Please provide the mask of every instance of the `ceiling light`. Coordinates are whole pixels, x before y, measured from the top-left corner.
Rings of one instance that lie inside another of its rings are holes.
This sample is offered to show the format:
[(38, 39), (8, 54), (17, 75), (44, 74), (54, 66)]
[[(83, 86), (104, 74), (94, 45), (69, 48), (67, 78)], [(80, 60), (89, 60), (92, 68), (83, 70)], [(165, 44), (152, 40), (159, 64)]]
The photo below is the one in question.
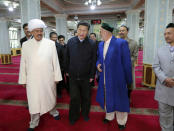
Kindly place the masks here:
[(19, 5), (17, 3), (13, 3), (13, 8), (15, 8)]
[(83, 4), (88, 5), (88, 2), (87, 1)]
[(10, 7), (7, 9), (11, 12), (14, 10), (13, 7)]
[(85, 3), (83, 3), (87, 6), (90, 6), (90, 9), (93, 10), (97, 7), (95, 6), (99, 6), (103, 3), (101, 1), (103, 0), (85, 0)]
[(95, 8), (94, 4), (93, 6), (92, 4), (90, 7), (91, 10), (94, 10)]
[(100, 0), (97, 0), (97, 4), (99, 7), (102, 3)]
[(4, 0), (3, 3), (8, 9), (10, 12), (15, 11), (13, 10), (19, 6), (19, 5), (20, 4), (14, 1), (6, 0)]
[(9, 2), (8, 1), (4, 1), (4, 5), (7, 6), (9, 5)]

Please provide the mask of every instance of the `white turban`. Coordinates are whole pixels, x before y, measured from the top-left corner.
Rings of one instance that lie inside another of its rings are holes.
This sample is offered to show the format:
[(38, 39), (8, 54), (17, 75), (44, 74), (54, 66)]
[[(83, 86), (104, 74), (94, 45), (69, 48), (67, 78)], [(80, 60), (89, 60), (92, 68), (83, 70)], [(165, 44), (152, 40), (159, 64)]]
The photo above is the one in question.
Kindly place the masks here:
[(47, 27), (43, 21), (39, 19), (33, 19), (29, 21), (28, 24), (28, 28), (30, 32), (35, 29), (37, 28), (41, 28), (45, 29)]

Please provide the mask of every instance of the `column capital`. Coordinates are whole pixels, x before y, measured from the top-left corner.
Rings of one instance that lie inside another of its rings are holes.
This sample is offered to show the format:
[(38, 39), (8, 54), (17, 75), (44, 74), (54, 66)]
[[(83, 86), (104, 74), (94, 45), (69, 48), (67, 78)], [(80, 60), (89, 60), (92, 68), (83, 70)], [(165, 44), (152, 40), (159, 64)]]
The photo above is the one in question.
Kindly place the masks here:
[(56, 14), (55, 17), (58, 18), (67, 18), (68, 15), (66, 14)]
[(142, 11), (140, 10), (136, 9), (134, 10), (130, 10), (126, 11), (126, 15), (127, 14), (140, 13)]

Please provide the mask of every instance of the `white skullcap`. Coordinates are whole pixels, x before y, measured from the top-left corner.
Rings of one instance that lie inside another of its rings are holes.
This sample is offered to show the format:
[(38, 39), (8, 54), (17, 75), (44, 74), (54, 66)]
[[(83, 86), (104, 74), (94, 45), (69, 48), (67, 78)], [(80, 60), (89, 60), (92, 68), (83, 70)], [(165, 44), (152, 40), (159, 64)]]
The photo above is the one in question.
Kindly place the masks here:
[(28, 24), (28, 29), (30, 32), (35, 29), (37, 28), (41, 28), (45, 29), (47, 27), (43, 21), (39, 19), (33, 19), (29, 21)]

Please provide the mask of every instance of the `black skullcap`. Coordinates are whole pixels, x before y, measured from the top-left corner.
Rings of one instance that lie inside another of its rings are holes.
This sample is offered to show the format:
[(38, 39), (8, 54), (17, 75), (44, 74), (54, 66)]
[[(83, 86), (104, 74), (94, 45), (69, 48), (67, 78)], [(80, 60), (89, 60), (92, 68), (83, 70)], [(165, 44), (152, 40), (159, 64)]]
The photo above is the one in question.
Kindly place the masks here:
[(110, 32), (113, 32), (114, 28), (110, 26), (110, 25), (106, 23), (102, 23), (102, 26), (101, 27), (106, 30)]

